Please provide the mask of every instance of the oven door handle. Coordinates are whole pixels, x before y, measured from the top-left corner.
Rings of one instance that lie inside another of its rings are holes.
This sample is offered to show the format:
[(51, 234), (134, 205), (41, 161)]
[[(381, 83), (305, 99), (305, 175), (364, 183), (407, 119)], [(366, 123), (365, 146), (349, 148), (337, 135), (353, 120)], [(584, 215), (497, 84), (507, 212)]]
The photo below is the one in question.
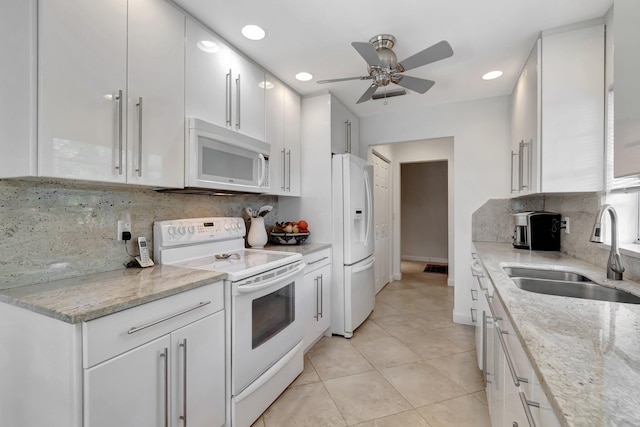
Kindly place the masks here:
[(242, 294), (252, 293), (262, 289), (268, 288), (273, 285), (281, 282), (288, 279), (302, 271), (306, 267), (306, 263), (302, 263), (292, 271), (286, 274), (265, 282), (260, 282), (255, 285), (243, 285), (237, 286), (237, 293)]

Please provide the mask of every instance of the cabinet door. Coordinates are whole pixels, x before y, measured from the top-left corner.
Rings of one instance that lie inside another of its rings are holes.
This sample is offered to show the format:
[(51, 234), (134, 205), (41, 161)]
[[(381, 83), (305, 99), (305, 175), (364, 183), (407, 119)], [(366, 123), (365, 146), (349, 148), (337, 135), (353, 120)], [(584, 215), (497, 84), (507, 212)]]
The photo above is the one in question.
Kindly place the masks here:
[(169, 417), (170, 381), (170, 337), (165, 336), (86, 370), (84, 374), (84, 427), (119, 427), (123, 426), (154, 427), (167, 425), (165, 420)]
[(345, 106), (333, 96), (331, 96), (331, 152), (334, 154), (343, 154), (348, 152), (349, 126), (348, 112)]
[(232, 79), (231, 71), (232, 63), (232, 52), (221, 40), (210, 31), (192, 19), (187, 19), (186, 42), (186, 116), (190, 118), (197, 118), (224, 127), (230, 127), (232, 123), (231, 99)]
[(615, 94), (614, 115), (615, 128), (614, 167), (614, 175), (618, 177), (640, 173), (640, 81), (638, 77), (640, 73), (640, 58), (637, 53), (637, 49), (640, 42), (640, 28), (637, 23), (640, 19), (640, 3), (635, 0), (616, 0), (614, 11), (615, 45), (614, 66), (614, 90)]
[(224, 312), (220, 311), (201, 320), (191, 324), (171, 334), (171, 345), (173, 357), (173, 387), (174, 395), (171, 425), (177, 427), (184, 425), (197, 426), (221, 426), (225, 424), (226, 417), (225, 412), (226, 405), (225, 392), (225, 335)]
[(286, 163), (286, 153), (284, 145), (285, 120), (284, 95), (285, 88), (284, 84), (272, 76), (267, 76), (266, 95), (265, 103), (266, 105), (266, 142), (270, 144), (271, 148), (269, 161), (270, 177), (270, 194), (281, 195), (285, 195), (286, 185), (285, 167)]
[(265, 75), (264, 70), (237, 53), (233, 52), (232, 57), (232, 70), (233, 80), (232, 84), (233, 96), (232, 100), (233, 110), (232, 114), (233, 118), (232, 122), (231, 129), (262, 141), (265, 141)]
[(317, 291), (317, 281), (315, 271), (304, 275), (304, 285), (302, 286), (301, 305), (302, 312), (305, 313), (304, 320), (304, 337), (303, 339), (305, 351), (307, 351), (315, 341), (315, 326), (317, 314), (317, 303), (316, 299)]
[(128, 182), (140, 184), (168, 187), (182, 187), (184, 183), (184, 131), (185, 121), (184, 98), (184, 49), (185, 17), (180, 11), (164, 0), (138, 0), (129, 2), (128, 53), (129, 82), (128, 99), (128, 141), (127, 158)]
[(127, 0), (48, 0), (39, 2), (39, 36), (38, 40), (39, 62), (38, 90), (39, 94), (38, 174), (42, 176), (118, 182), (126, 181), (124, 143), (126, 124), (126, 103), (118, 99), (119, 92), (125, 93), (127, 81)]
[(300, 166), (301, 160), (301, 109), (300, 96), (296, 93), (285, 87), (284, 90), (284, 144), (286, 151), (285, 153), (287, 162), (287, 181), (286, 185), (287, 195), (294, 196), (300, 196), (301, 188), (301, 170)]
[(331, 284), (331, 265), (329, 264), (316, 271), (315, 274), (318, 278), (318, 283), (316, 297), (319, 306), (318, 317), (316, 324), (316, 336), (319, 337), (326, 329), (330, 327), (330, 317), (331, 309), (330, 304), (331, 298), (330, 294)]

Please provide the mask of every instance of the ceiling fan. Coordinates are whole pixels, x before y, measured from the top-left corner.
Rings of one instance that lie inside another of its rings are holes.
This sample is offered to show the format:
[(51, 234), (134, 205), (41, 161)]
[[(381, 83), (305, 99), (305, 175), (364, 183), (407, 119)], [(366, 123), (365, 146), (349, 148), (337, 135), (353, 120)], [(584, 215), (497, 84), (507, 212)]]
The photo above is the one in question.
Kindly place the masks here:
[(449, 57), (453, 55), (453, 50), (447, 41), (441, 41), (399, 62), (392, 49), (396, 41), (394, 36), (387, 34), (382, 34), (371, 38), (369, 42), (352, 42), (351, 44), (368, 64), (368, 76), (351, 77), (317, 81), (318, 84), (355, 80), (372, 80), (371, 85), (356, 103), (362, 103), (372, 98), (377, 88), (386, 86), (393, 83), (413, 91), (423, 94), (431, 88), (436, 82), (402, 74), (406, 71), (432, 63)]

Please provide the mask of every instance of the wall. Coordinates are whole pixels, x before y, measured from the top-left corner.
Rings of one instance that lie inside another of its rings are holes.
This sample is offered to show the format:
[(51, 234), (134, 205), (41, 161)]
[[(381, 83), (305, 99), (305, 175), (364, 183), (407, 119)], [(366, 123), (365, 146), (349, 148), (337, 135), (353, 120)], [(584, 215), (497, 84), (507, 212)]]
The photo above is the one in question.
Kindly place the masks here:
[[(97, 184), (83, 184), (38, 180), (0, 180), (0, 289), (123, 268), (123, 264), (131, 260), (127, 253), (137, 254), (137, 236), (146, 236), (151, 248), (153, 247), (152, 223), (157, 220), (214, 216), (242, 216), (244, 206), (256, 208), (266, 204), (274, 206), (274, 210), (265, 219), (267, 225), (272, 226), (277, 217), (277, 198), (273, 196), (252, 195), (218, 196), (159, 193), (147, 188), (131, 187), (107, 187)], [(126, 243), (116, 241), (116, 222), (126, 211), (131, 215), (133, 240)]]
[[(413, 109), (408, 111), (366, 117), (361, 119), (361, 147), (447, 137), (453, 138), (453, 189), (450, 193), (452, 206), (449, 215), (453, 215), (452, 225), (454, 237), (449, 241), (454, 255), (449, 254), (450, 266), (450, 281), (455, 283), (454, 322), (471, 324), (469, 291), (472, 278), (470, 270), (472, 233), (471, 220), (472, 213), (488, 199), (507, 196), (509, 189), (509, 125), (508, 118), (509, 96), (503, 96), (458, 103)], [(399, 255), (394, 246), (394, 259), (399, 259)]]
[(441, 262), (448, 262), (448, 174), (446, 161), (435, 161), (433, 162), (406, 163), (400, 164), (401, 188), (401, 258), (407, 260)]

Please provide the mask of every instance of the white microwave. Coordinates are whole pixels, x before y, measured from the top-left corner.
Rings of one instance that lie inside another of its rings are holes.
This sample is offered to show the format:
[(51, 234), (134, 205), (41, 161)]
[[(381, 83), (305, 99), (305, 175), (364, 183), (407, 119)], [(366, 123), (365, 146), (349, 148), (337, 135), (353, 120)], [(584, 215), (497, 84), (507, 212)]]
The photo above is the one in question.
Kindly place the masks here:
[(268, 159), (270, 151), (270, 145), (265, 142), (195, 118), (188, 118), (188, 134), (185, 157), (185, 187), (239, 192), (264, 193), (269, 192), (269, 170)]

